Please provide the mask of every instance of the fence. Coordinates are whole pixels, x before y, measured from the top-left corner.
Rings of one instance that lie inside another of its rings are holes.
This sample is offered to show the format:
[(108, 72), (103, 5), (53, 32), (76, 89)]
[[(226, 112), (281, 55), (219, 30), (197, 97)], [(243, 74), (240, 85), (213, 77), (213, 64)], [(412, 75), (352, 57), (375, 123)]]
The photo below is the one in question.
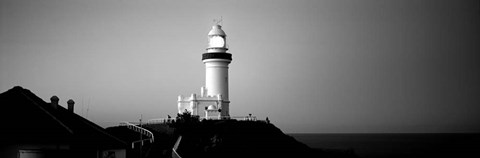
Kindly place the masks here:
[(146, 129), (138, 126), (134, 124), (127, 122), (122, 122), (121, 121), (120, 126), (126, 126), (127, 128), (146, 136), (150, 138), (146, 139), (144, 139), (132, 142), (132, 148), (133, 148), (135, 143), (139, 143), (140, 142), (143, 146), (143, 142), (146, 140), (149, 140), (151, 144), (152, 143), (154, 142), (154, 137), (153, 133)]
[[(203, 119), (210, 120), (230, 120), (247, 121), (257, 121), (268, 122), (265, 120), (257, 120), (256, 116), (222, 116), (210, 116), (206, 117), (201, 117), (198, 119), (203, 120)], [(176, 118), (159, 118), (155, 119), (152, 119), (148, 120), (146, 124), (161, 124), (170, 123), (176, 121)]]

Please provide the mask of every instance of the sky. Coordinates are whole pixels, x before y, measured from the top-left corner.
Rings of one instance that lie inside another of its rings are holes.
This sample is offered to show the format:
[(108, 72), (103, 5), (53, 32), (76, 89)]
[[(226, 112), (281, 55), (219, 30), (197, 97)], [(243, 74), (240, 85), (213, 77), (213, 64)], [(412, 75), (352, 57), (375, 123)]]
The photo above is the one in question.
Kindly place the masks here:
[(226, 32), (229, 51), (234, 57), (229, 70), (230, 116), (254, 115), (259, 119), (268, 118), (285, 133), (329, 133), (480, 132), (480, 55), (480, 5), (478, 0), (315, 0), (254, 0), (191, 1), (142, 0), (0, 0), (0, 93), (18, 85), (28, 89), (49, 103), (50, 96), (57, 95), (60, 99), (60, 104), (65, 106), (68, 99), (75, 99), (75, 112), (104, 127), (116, 125), (121, 121), (135, 121), (174, 116), (177, 112), (177, 96), (199, 93), (205, 81), (205, 69), (200, 56), (206, 52), (208, 32), (214, 24), (213, 19), (223, 18), (222, 29)]

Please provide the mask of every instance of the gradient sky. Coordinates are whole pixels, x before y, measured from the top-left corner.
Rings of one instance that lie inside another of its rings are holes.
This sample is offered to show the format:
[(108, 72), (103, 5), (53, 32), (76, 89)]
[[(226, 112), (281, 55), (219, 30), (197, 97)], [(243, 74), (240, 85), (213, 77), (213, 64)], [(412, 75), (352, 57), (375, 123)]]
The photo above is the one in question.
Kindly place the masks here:
[(267, 117), (286, 133), (377, 132), (480, 132), (480, 56), (480, 5), (478, 0), (414, 0), (361, 0), (289, 1), (273, 0), (251, 1), (196, 1), (128, 0), (0, 0), (0, 91), (4, 92), (16, 85), (29, 89), (46, 101), (53, 95), (57, 95), (64, 106), (69, 98), (76, 101), (75, 112), (105, 127), (114, 125), (121, 121), (137, 121), (142, 113), (144, 120), (176, 115), (177, 109), (177, 96), (200, 92), (200, 87), (204, 85), (204, 66), (200, 58), (207, 45), (207, 34), (213, 24), (213, 19), (223, 16), (223, 24), (233, 61), (230, 65), (230, 84), (231, 116), (242, 116), (251, 113), (261, 119)]

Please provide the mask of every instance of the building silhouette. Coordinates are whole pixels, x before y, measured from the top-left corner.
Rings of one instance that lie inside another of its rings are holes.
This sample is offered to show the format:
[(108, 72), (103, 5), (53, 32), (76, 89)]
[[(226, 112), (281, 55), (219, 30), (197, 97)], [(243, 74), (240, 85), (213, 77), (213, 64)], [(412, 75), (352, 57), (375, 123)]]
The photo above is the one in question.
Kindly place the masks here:
[(120, 158), (125, 157), (126, 153), (127, 144), (119, 139), (107, 133), (103, 128), (88, 120), (74, 113), (74, 100), (67, 101), (68, 108), (62, 107), (59, 103), (59, 98), (56, 96), (51, 97), (51, 102), (47, 103), (30, 91), (18, 86), (0, 94), (0, 119), (3, 122), (0, 126), (0, 158), (44, 158), (42, 157), (54, 158), (76, 157), (81, 158), (113, 157)]

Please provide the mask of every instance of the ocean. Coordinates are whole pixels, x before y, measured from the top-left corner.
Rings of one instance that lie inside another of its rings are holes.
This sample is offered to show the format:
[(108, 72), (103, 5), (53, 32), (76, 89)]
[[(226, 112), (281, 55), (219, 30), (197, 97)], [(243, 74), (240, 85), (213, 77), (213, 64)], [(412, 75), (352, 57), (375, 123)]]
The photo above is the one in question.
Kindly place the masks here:
[(363, 158), (375, 158), (386, 157), (391, 158), (396, 157), (401, 158), (436, 157), (480, 157), (480, 133), (474, 134), (435, 133), (429, 134), (400, 134), (287, 134), (312, 148), (329, 149), (353, 149), (356, 155)]

